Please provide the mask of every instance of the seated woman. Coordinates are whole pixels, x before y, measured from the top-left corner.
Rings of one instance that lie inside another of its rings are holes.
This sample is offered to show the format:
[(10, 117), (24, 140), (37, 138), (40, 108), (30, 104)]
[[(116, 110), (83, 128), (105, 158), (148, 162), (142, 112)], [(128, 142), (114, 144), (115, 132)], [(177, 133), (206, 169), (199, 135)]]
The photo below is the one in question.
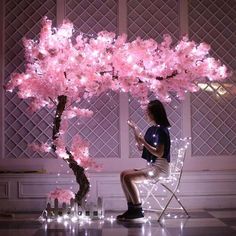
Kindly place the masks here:
[(126, 221), (133, 221), (142, 220), (144, 216), (142, 205), (139, 192), (136, 184), (144, 181), (145, 180), (157, 179), (161, 176), (169, 176), (170, 149), (170, 137), (168, 129), (170, 126), (166, 113), (165, 109), (162, 103), (158, 100), (154, 100), (149, 103), (147, 107), (147, 117), (149, 121), (153, 124), (146, 132), (144, 138), (141, 134), (136, 125), (132, 122), (128, 120), (128, 124), (131, 128), (133, 130), (138, 149), (142, 151), (142, 156), (147, 162), (147, 167), (142, 169), (136, 169), (126, 170), (120, 173), (120, 178), (122, 187), (127, 201), (128, 209), (125, 213), (117, 216), (117, 220)]

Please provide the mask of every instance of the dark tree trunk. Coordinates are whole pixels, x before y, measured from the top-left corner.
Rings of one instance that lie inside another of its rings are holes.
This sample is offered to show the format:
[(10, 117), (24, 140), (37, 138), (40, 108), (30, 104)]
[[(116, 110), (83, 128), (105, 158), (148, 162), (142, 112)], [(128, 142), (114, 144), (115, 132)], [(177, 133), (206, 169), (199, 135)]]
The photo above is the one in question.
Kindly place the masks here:
[[(83, 198), (85, 197), (89, 190), (90, 186), (90, 184), (84, 171), (84, 168), (79, 165), (78, 165), (70, 151), (66, 148), (66, 153), (67, 153), (69, 157), (68, 159), (64, 159), (69, 165), (73, 172), (76, 177), (76, 180), (79, 185), (79, 190), (76, 194), (75, 196), (75, 200), (79, 206), (81, 206)], [(56, 140), (59, 136), (60, 135), (59, 130), (60, 132), (61, 117), (65, 109), (66, 104), (67, 100), (67, 96), (63, 95), (59, 95), (61, 96), (58, 96), (58, 102), (53, 124), (53, 140)], [(56, 151), (57, 146), (53, 145), (53, 150)]]

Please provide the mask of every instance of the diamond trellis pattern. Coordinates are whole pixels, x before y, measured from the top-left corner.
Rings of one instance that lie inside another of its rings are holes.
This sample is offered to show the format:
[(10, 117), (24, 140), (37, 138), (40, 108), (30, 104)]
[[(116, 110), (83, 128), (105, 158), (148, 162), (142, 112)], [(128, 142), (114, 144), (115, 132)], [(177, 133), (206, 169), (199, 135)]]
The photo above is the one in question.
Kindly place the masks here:
[[(230, 79), (219, 83), (203, 83), (199, 92), (191, 95), (192, 154), (194, 156), (209, 156), (236, 155), (236, 83), (235, 74)], [(236, 37), (235, 33), (236, 25), (236, 2), (231, 0), (217, 0), (213, 1), (203, 0), (189, 1), (189, 34), (191, 39), (198, 42), (205, 41), (212, 46), (212, 56), (218, 58), (235, 72), (236, 66)], [(9, 80), (10, 74), (15, 71), (20, 72), (24, 71), (24, 55), (22, 41), (22, 37), (36, 38), (40, 30), (40, 22), (43, 16), (47, 16), (56, 24), (56, 8), (57, 0), (6, 0), (5, 5), (5, 42), (4, 46), (5, 52), (5, 83)], [(119, 158), (119, 95), (111, 92), (90, 100), (81, 102), (81, 107), (89, 108), (95, 112), (92, 118), (80, 120), (71, 120), (67, 140), (69, 144), (77, 132), (90, 142), (90, 153), (92, 157)], [(4, 106), (5, 110), (4, 128), (5, 134), (5, 158), (26, 157), (44, 157), (45, 154), (36, 153), (27, 148), (28, 143), (37, 142), (44, 142), (51, 138), (52, 132), (53, 111), (43, 110), (33, 114), (27, 113), (27, 103), (19, 99), (15, 93), (6, 93)], [(138, 36), (144, 39), (152, 38), (160, 42), (164, 33), (169, 33), (172, 37), (175, 44), (178, 40), (180, 35), (179, 28), (178, 0), (142, 0), (138, 1), (132, 0), (127, 0), (128, 14), (128, 40), (133, 40)], [(118, 0), (66, 0), (65, 9), (66, 17), (74, 23), (76, 32), (82, 32), (89, 35), (94, 35), (100, 31), (105, 30), (117, 33), (117, 22)], [(182, 103), (172, 95), (172, 102), (165, 105), (172, 127), (170, 131), (172, 138), (182, 138)], [(129, 105), (130, 119), (134, 120), (144, 133), (148, 126), (144, 113), (136, 100), (129, 98)], [(130, 131), (130, 157), (139, 157), (140, 153), (136, 151), (133, 135)], [(53, 156), (53, 153), (46, 156)]]
[(128, 34), (129, 40), (133, 40), (138, 36), (144, 39), (152, 38), (161, 43), (163, 34), (171, 34), (174, 44), (179, 38), (179, 28), (178, 5), (178, 1), (174, 0), (153, 0), (155, 1), (149, 0), (142, 0), (138, 1), (134, 0), (128, 0)]
[[(170, 133), (171, 139), (180, 138), (182, 137), (182, 116), (181, 118), (182, 108), (183, 103), (176, 98), (177, 97), (171, 96), (172, 100), (169, 104), (164, 104), (167, 114), (169, 120), (171, 124)], [(146, 116), (144, 111), (140, 108), (140, 105), (135, 99), (131, 98), (129, 100), (129, 109), (130, 119), (134, 121), (140, 129), (141, 130), (144, 135), (146, 131), (150, 124), (148, 124)], [(132, 158), (136, 157), (140, 157), (140, 153), (137, 149), (135, 143), (136, 143), (134, 137), (133, 133), (130, 129), (129, 135), (130, 139), (130, 157)], [(153, 97), (151, 97), (151, 99), (156, 99)]]
[(112, 0), (66, 0), (66, 17), (73, 22), (76, 31), (91, 35), (99, 32), (104, 30), (113, 32), (117, 32), (117, 6), (118, 1)]
[(219, 0), (211, 1), (205, 0), (201, 1), (199, 0), (194, 1), (190, 1), (189, 8), (189, 29), (190, 37), (197, 42), (206, 42), (210, 44), (212, 48), (211, 55), (218, 58), (232, 70), (236, 70), (236, 46), (235, 48), (236, 36), (235, 32), (236, 24), (236, 2), (231, 0)]
[[(192, 114), (191, 118), (192, 128), (192, 156), (209, 156), (232, 155), (236, 155), (236, 95), (236, 82), (233, 76), (226, 81), (219, 83), (208, 83), (203, 86), (201, 91), (191, 96), (191, 108)], [(212, 1), (202, 0), (204, 1), (196, 0), (189, 3), (189, 32), (192, 39), (199, 42), (204, 41), (208, 43), (212, 46), (212, 55), (218, 58), (224, 63), (234, 72), (236, 68), (236, 60), (235, 56), (236, 52), (236, 37), (235, 33), (236, 25), (236, 5), (235, 1), (227, 0), (220, 0)]]
[[(40, 23), (43, 16), (48, 16), (53, 22), (55, 25), (56, 13), (56, 0), (7, 0), (5, 6), (5, 46), (5, 82), (7, 82), (11, 73), (15, 71), (20, 72), (24, 72), (24, 55), (22, 39), (25, 35), (28, 38), (36, 38), (40, 30)], [(4, 127), (5, 131), (5, 158), (28, 157), (42, 157), (46, 155), (44, 154), (35, 153), (27, 147), (28, 144), (34, 142), (44, 142), (51, 138), (52, 111), (42, 110), (33, 114), (29, 114), (27, 111), (27, 103), (19, 99), (15, 93), (6, 93), (5, 98), (5, 123)]]
[(120, 158), (119, 147), (119, 98), (119, 94), (111, 91), (108, 93), (104, 93), (88, 102), (88, 101), (83, 100), (80, 105), (81, 108), (87, 108), (93, 111), (94, 115), (90, 118), (85, 118), (75, 122), (74, 120), (71, 121), (69, 127), (67, 140), (69, 144), (70, 143), (74, 135), (79, 134), (88, 141), (90, 146), (89, 150), (91, 157), (101, 158), (99, 157), (108, 158)]
[[(157, 0), (153, 1), (149, 0), (144, 0), (138, 1), (132, 0), (128, 0), (128, 34), (129, 40), (133, 40), (139, 36), (144, 39), (152, 38), (160, 42), (162, 41), (162, 36), (167, 33), (171, 35), (173, 39), (173, 43), (177, 42), (179, 38), (179, 27), (178, 6), (178, 2), (174, 0), (163, 1)], [(182, 103), (172, 96), (172, 102), (169, 104), (165, 104), (169, 119), (172, 125), (170, 132), (172, 138), (178, 138), (182, 137), (181, 117)], [(145, 115), (138, 102), (131, 98), (130, 99), (129, 109), (130, 113), (130, 119), (137, 123), (143, 133), (144, 133), (149, 126), (145, 118)], [(135, 145), (135, 141), (132, 133), (130, 131), (130, 157), (139, 157), (140, 155)]]
[[(90, 155), (93, 157), (97, 157), (114, 158), (119, 157), (119, 103), (118, 105), (119, 95), (111, 92), (107, 94), (103, 94), (96, 98), (90, 101), (90, 103), (83, 101), (81, 105), (82, 107), (90, 109), (94, 111), (94, 115), (89, 119), (84, 119), (79, 122), (79, 126), (71, 123), (68, 138), (68, 142), (70, 142), (72, 138), (71, 134), (78, 133), (90, 142)], [(92, 35), (104, 30), (115, 32), (117, 32), (117, 1), (113, 0), (102, 0), (104, 1), (96, 0), (66, 0), (66, 17), (73, 22), (76, 31), (81, 32), (85, 34)]]

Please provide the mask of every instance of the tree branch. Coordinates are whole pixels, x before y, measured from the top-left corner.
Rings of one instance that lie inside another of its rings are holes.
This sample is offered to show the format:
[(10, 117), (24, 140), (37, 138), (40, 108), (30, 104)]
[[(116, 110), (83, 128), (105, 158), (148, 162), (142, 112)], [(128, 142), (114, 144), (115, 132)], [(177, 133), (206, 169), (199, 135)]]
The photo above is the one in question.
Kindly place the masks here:
[[(79, 165), (78, 165), (70, 151), (66, 148), (66, 153), (68, 154), (69, 158), (64, 160), (69, 164), (69, 166), (73, 172), (76, 177), (76, 180), (80, 187), (78, 192), (76, 193), (75, 198), (76, 201), (79, 206), (81, 206), (83, 198), (85, 197), (89, 190), (90, 186), (89, 182), (86, 175), (85, 176), (84, 168)], [(54, 118), (53, 133), (53, 141), (55, 141), (60, 135), (60, 129), (61, 117), (65, 109), (67, 100), (67, 96), (63, 95), (59, 95), (61, 96), (58, 96), (58, 103), (55, 116)], [(55, 144), (53, 144), (52, 148), (55, 152), (57, 148)]]

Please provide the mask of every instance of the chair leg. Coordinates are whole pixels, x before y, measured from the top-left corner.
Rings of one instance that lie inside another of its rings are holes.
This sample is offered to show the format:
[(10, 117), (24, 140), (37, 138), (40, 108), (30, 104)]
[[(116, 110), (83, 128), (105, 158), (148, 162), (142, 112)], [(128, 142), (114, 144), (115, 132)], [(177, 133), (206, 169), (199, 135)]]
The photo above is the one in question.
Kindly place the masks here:
[(189, 218), (189, 214), (183, 205), (180, 201), (175, 194), (174, 192), (173, 195), (177, 201), (181, 206), (184, 211)]
[(172, 195), (168, 201), (165, 207), (162, 211), (160, 215), (161, 216), (159, 216), (157, 221), (159, 222), (164, 213), (172, 199), (174, 195), (172, 192)]
[(183, 205), (180, 201), (175, 194), (176, 189), (175, 191), (173, 191), (165, 185), (161, 183), (161, 185), (165, 188), (172, 194), (170, 198), (165, 207), (161, 213), (158, 219), (159, 222), (161, 218), (168, 206), (173, 198), (174, 196), (175, 198), (179, 204), (183, 209), (187, 216), (189, 217), (189, 215), (187, 211)]

